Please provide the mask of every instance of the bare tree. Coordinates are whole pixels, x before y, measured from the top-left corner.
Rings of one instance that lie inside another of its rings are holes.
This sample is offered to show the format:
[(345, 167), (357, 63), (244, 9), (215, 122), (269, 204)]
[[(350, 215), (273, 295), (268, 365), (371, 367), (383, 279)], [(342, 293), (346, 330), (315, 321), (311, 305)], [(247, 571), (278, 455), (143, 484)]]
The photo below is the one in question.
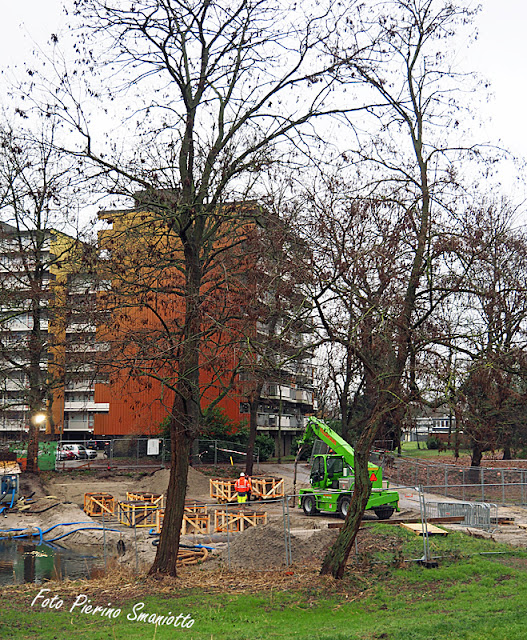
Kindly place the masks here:
[(472, 449), (472, 466), (479, 466), (484, 451), (502, 447), (506, 457), (510, 457), (510, 451), (517, 425), (522, 422), (521, 414), (525, 401), (525, 360), (527, 308), (525, 293), (527, 289), (527, 239), (523, 229), (514, 227), (515, 210), (507, 201), (482, 204), (467, 211), (464, 218), (465, 240), (459, 258), (464, 264), (468, 275), (466, 284), (457, 302), (459, 310), (465, 317), (465, 332), (452, 342), (463, 355), (463, 367), (458, 373), (459, 382), (457, 398), (463, 429)]
[[(342, 198), (341, 206), (329, 215), (325, 206), (318, 238), (332, 238), (325, 244), (319, 240), (321, 253), (316, 263), (329, 266), (320, 273), (321, 288), (316, 300), (321, 320), (330, 339), (351, 350), (360, 367), (362, 412), (355, 425), (358, 436), (355, 442), (355, 484), (352, 502), (343, 530), (323, 562), (322, 573), (341, 577), (371, 491), (368, 469), (369, 451), (380, 429), (411, 399), (415, 386), (414, 361), (434, 310), (448, 293), (444, 255), (450, 249), (439, 225), (448, 214), (452, 191), (457, 186), (455, 162), (464, 156), (454, 131), (453, 145), (448, 143), (446, 130), (457, 118), (453, 114), (455, 77), (444, 56), (445, 44), (458, 23), (470, 19), (467, 10), (432, 0), (397, 1), (380, 5), (377, 20), (380, 44), (363, 61), (347, 60), (345, 49), (335, 50), (334, 54), (342, 63), (338, 68), (338, 77), (344, 82), (361, 80), (377, 94), (380, 104), (370, 110), (382, 127), (371, 145), (365, 144), (342, 155), (361, 167), (360, 182), (362, 189), (351, 199)], [(343, 180), (335, 179), (330, 185), (333, 194), (343, 192)]]
[(82, 249), (77, 239), (61, 232), (72, 214), (70, 209), (77, 185), (77, 176), (53, 148), (55, 125), (48, 123), (38, 135), (5, 127), (0, 132), (1, 157), (0, 162), (0, 242), (1, 262), (0, 287), (0, 371), (3, 389), (2, 408), (7, 421), (3, 427), (15, 430), (29, 429), (27, 471), (37, 472), (39, 432), (43, 425), (51, 435), (55, 435), (54, 403), (64, 387), (65, 328), (68, 314), (66, 292), (67, 278), (74, 270)]
[[(326, 106), (332, 81), (324, 73), (334, 63), (321, 53), (320, 46), (332, 25), (331, 12), (322, 7), (316, 16), (303, 15), (299, 6), (290, 12), (267, 0), (255, 3), (241, 0), (233, 4), (219, 1), (141, 0), (128, 9), (120, 3), (97, 0), (77, 0), (75, 5), (78, 18), (86, 25), (87, 41), (79, 40), (81, 66), (88, 76), (95, 67), (113, 70), (98, 89), (87, 89), (87, 102), (98, 97), (123, 100), (131, 107), (119, 115), (129, 130), (138, 133), (133, 140), (127, 139), (123, 154), (119, 140), (103, 149), (87, 124), (89, 119), (72, 83), (75, 74), (59, 72), (59, 89), (48, 101), (80, 137), (79, 147), (70, 150), (86, 160), (107, 191), (122, 196), (141, 191), (141, 211), (153, 213), (155, 226), (175, 241), (177, 257), (173, 266), (181, 276), (172, 294), (181, 298), (182, 315), (177, 343), (171, 347), (178, 364), (171, 412), (172, 463), (164, 525), (151, 573), (175, 574), (190, 449), (198, 430), (200, 406), (200, 354), (203, 350), (204, 301), (207, 271), (220, 252), (217, 237), (230, 223), (254, 217), (253, 212), (226, 208), (229, 202), (244, 202), (250, 194), (257, 195), (260, 170), (278, 161), (298, 166), (308, 148), (299, 133), (314, 135), (307, 124), (317, 117), (342, 111), (337, 105)], [(104, 55), (92, 42), (102, 37), (108, 46)], [(31, 83), (38, 84), (36, 72), (32, 70)], [(145, 225), (138, 217), (135, 229)]]

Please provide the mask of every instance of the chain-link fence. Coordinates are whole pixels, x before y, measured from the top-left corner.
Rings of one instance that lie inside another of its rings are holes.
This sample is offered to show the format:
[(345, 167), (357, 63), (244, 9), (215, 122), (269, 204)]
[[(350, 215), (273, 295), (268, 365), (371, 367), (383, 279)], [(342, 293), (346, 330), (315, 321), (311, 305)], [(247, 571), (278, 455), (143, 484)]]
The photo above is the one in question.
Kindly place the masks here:
[[(57, 470), (64, 470), (88, 464), (95, 467), (99, 466), (124, 468), (143, 467), (162, 467), (170, 463), (171, 453), (171, 444), (168, 438), (122, 438), (110, 440), (66, 441), (62, 442), (63, 447), (59, 446), (57, 456)], [(245, 464), (247, 456), (247, 446), (241, 444), (220, 440), (200, 440), (193, 443), (190, 461), (193, 466), (231, 464), (236, 465)], [(258, 466), (260, 458), (259, 447), (254, 447), (254, 461)], [(81, 450), (75, 448), (71, 455), (65, 451), (72, 449), (70, 445), (82, 445)]]
[(421, 485), (426, 492), (432, 493), (464, 501), (476, 501), (485, 503), (510, 504), (527, 504), (527, 469), (492, 468), (474, 467), (461, 468), (450, 465), (436, 463), (430, 464), (406, 458), (391, 457), (382, 461), (384, 478), (397, 485), (416, 486)]

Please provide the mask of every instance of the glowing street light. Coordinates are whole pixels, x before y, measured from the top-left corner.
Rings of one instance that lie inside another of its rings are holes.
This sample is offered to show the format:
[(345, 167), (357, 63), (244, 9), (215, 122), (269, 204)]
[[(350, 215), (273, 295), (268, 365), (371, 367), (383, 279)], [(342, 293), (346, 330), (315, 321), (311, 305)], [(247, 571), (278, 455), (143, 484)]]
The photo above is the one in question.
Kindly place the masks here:
[(41, 412), (38, 413), (37, 413), (32, 417), (32, 421), (35, 426), (39, 426), (45, 423), (47, 418), (46, 414)]

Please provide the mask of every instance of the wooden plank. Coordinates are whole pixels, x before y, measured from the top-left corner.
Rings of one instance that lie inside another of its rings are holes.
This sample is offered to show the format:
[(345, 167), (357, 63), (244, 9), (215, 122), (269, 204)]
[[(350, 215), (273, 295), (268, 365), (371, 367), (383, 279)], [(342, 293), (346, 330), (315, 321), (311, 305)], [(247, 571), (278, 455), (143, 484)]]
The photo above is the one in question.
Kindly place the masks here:
[[(423, 526), (419, 523), (401, 523), (400, 526), (418, 535), (423, 535)], [(439, 528), (432, 524), (428, 523), (427, 525), (428, 535), (448, 535), (448, 531)]]
[[(420, 523), (422, 519), (416, 518), (414, 519), (402, 519), (378, 520), (362, 520), (361, 525), (372, 524), (384, 524), (399, 525), (405, 523)], [(464, 516), (445, 516), (443, 517), (435, 517), (426, 519), (429, 523), (444, 524), (454, 524), (463, 522), (465, 518)], [(344, 527), (344, 522), (340, 522), (328, 523), (328, 528), (333, 529), (340, 529)]]

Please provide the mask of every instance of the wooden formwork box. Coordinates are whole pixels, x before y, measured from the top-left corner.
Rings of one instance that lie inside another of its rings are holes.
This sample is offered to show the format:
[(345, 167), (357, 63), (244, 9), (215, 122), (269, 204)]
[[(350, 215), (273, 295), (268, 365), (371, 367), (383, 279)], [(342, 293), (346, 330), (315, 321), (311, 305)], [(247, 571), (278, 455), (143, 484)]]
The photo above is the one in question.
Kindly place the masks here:
[(207, 507), (206, 503), (200, 502), (194, 500), (190, 500), (185, 500), (185, 504), (184, 509), (186, 513), (195, 513), (207, 515)]
[(113, 495), (106, 493), (98, 493), (92, 492), (84, 494), (84, 511), (90, 516), (101, 516), (106, 513), (114, 516), (116, 503)]
[(252, 497), (259, 500), (270, 500), (285, 497), (284, 482), (284, 478), (268, 477), (262, 477), (254, 476), (250, 478), (252, 489)]
[[(181, 535), (200, 534), (206, 534), (210, 532), (210, 515), (202, 512), (184, 512), (181, 530)], [(164, 509), (157, 510), (155, 526), (156, 533), (160, 533), (164, 517)]]
[(143, 491), (137, 492), (127, 492), (127, 501), (142, 501), (158, 505), (159, 508), (164, 508), (164, 494), (157, 494), (149, 492)]
[(210, 479), (210, 497), (216, 499), (220, 503), (233, 502), (237, 501), (238, 495), (234, 488), (236, 481), (235, 479)]
[(159, 505), (141, 501), (122, 501), (118, 503), (117, 516), (120, 523), (132, 527), (154, 527), (156, 524), (156, 515), (159, 510)]
[(257, 512), (252, 510), (246, 509), (221, 510), (217, 509), (214, 515), (214, 532), (241, 532), (251, 527), (267, 524), (267, 512)]

